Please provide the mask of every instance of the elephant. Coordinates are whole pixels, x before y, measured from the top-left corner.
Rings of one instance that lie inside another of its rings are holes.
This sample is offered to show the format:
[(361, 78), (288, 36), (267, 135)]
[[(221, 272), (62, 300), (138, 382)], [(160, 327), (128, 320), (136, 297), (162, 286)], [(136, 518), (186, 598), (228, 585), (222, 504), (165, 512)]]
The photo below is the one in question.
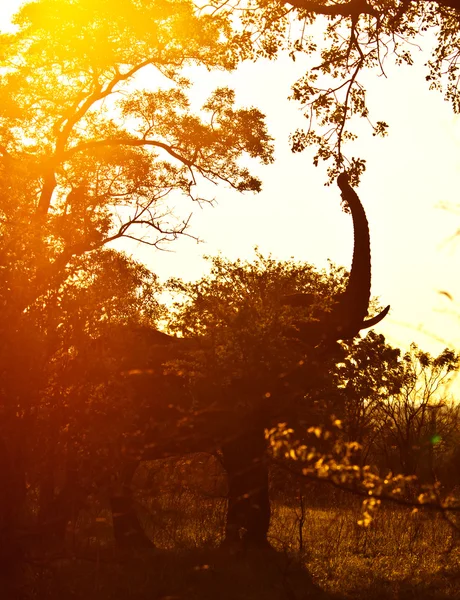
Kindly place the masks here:
[[(264, 431), (273, 416), (267, 406), (272, 407), (279, 403), (291, 378), (301, 390), (315, 384), (305, 380), (305, 370), (295, 369), (282, 380), (275, 378), (270, 385), (271, 403), (253, 401), (253, 413), (213, 419), (212, 410), (203, 416), (203, 427), (196, 426), (190, 430), (160, 440), (157, 433), (127, 464), (122, 477), (122, 489), (119, 493), (120, 498), (111, 504), (125, 507), (123, 511), (117, 510), (114, 516), (115, 537), (123, 546), (127, 531), (136, 532), (139, 539), (145, 544), (130, 498), (129, 485), (138, 460), (150, 460), (162, 456), (192, 452), (218, 450), (228, 478), (228, 509), (224, 543), (231, 544), (243, 543), (258, 546), (267, 544), (267, 535), (270, 519), (270, 504), (268, 490), (267, 448)], [(358, 335), (360, 330), (375, 326), (389, 313), (389, 305), (375, 317), (367, 318), (371, 288), (371, 261), (369, 227), (364, 209), (356, 193), (349, 183), (347, 174), (342, 172), (337, 181), (344, 202), (352, 216), (354, 235), (353, 259), (347, 286), (330, 312), (325, 312), (318, 308), (310, 321), (299, 321), (287, 334), (304, 346), (308, 357), (321, 361), (339, 340), (348, 340)], [(137, 332), (137, 354), (149, 354), (148, 364), (142, 365), (149, 373), (156, 372), (153, 378), (149, 375), (136, 381), (138, 398), (155, 391), (156, 396), (169, 393), (176, 397), (186, 398), (187, 391), (178, 379), (163, 373), (162, 366), (165, 362), (198, 350), (203, 342), (198, 339), (177, 338), (155, 330)], [(251, 382), (234, 381), (227, 390), (219, 389), (211, 383), (203, 383), (196, 393), (209, 397), (211, 403), (219, 395), (223, 404), (226, 397), (261, 395), (261, 389), (251, 388)], [(284, 295), (281, 301), (284, 306), (309, 308), (313, 297), (307, 293)], [(171, 422), (182, 419), (179, 411), (175, 418), (173, 409), (154, 417)], [(117, 536), (117, 521), (121, 523)]]
[[(298, 323), (290, 335), (309, 349), (308, 356), (314, 356), (317, 361), (323, 359), (337, 341), (353, 339), (362, 330), (377, 325), (390, 311), (389, 305), (373, 318), (367, 318), (371, 288), (371, 263), (369, 227), (365, 212), (358, 196), (349, 183), (347, 173), (341, 173), (337, 181), (344, 202), (352, 215), (354, 234), (354, 244), (352, 265), (346, 289), (331, 312), (313, 315), (315, 319)], [(237, 542), (243, 528), (245, 543), (258, 546), (266, 544), (270, 518), (270, 505), (268, 491), (268, 469), (266, 463), (266, 444), (263, 434), (263, 419), (252, 419), (252, 424), (241, 428), (240, 433), (222, 446), (223, 462), (228, 475), (229, 497), (225, 540), (231, 544)], [(312, 301), (312, 295), (307, 293), (297, 293), (284, 296), (281, 303), (294, 307), (309, 307)], [(275, 404), (281, 399), (283, 390), (289, 383), (289, 374), (273, 386), (271, 392)], [(290, 378), (295, 378), (296, 367)], [(301, 377), (306, 372), (302, 368)]]
[[(336, 181), (342, 193), (342, 198), (352, 215), (354, 232), (354, 246), (352, 263), (347, 288), (332, 312), (323, 316), (312, 322), (298, 325), (298, 338), (308, 345), (315, 345), (322, 341), (327, 342), (350, 339), (358, 335), (359, 331), (377, 325), (389, 313), (390, 305), (373, 318), (366, 319), (369, 304), (371, 287), (371, 260), (369, 227), (365, 212), (358, 196), (349, 183), (347, 173), (341, 173)], [(285, 296), (283, 303), (292, 306), (309, 306), (312, 300), (311, 294), (298, 293)]]

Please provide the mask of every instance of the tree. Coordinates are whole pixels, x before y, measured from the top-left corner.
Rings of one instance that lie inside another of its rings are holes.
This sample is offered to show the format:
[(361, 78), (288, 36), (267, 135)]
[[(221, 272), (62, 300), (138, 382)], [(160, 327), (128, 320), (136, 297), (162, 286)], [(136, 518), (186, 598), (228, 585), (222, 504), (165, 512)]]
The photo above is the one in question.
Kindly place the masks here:
[[(119, 368), (116, 372), (107, 368), (107, 360), (101, 351), (96, 358), (93, 351), (95, 340), (116, 324), (153, 322), (162, 315), (161, 309), (152, 296), (158, 289), (156, 278), (143, 267), (125, 256), (112, 250), (102, 250), (90, 257), (81, 257), (71, 278), (30, 306), (18, 328), (17, 320), (2, 324), (5, 334), (1, 348), (2, 369), (0, 437), (2, 442), (2, 459), (0, 508), (2, 547), (6, 551), (14, 544), (15, 532), (19, 525), (42, 538), (62, 542), (68, 521), (77, 513), (96, 480), (107, 480), (107, 472), (115, 473), (124, 434), (136, 410), (121, 392)], [(112, 355), (110, 359), (112, 363), (117, 359)]]
[[(234, 93), (227, 89), (217, 89), (205, 103), (201, 113), (192, 114), (186, 91), (190, 83), (181, 73), (186, 65), (197, 64), (209, 68), (234, 69), (241, 49), (231, 35), (227, 18), (196, 15), (190, 3), (118, 3), (77, 1), (65, 6), (55, 0), (26, 4), (15, 18), (20, 30), (15, 34), (2, 34), (2, 53), (5, 70), (0, 91), (2, 101), (1, 150), (3, 227), (9, 243), (5, 260), (13, 261), (19, 251), (24, 261), (33, 250), (43, 255), (34, 288), (29, 294), (35, 297), (52, 278), (61, 275), (72, 256), (88, 252), (126, 235), (156, 246), (184, 231), (187, 223), (169, 224), (164, 198), (171, 193), (199, 199), (192, 191), (199, 181), (224, 182), (241, 191), (259, 191), (261, 182), (238, 164), (239, 157), (245, 153), (266, 163), (272, 161), (272, 147), (259, 110), (234, 108)], [(153, 79), (158, 81), (158, 90), (149, 82)]]
[[(37, 469), (43, 453), (49, 466), (48, 498), (53, 497), (52, 466), (61, 431), (66, 424), (68, 386), (68, 366), (103, 330), (106, 321), (144, 318), (152, 324), (152, 303), (146, 290), (148, 275), (117, 253), (104, 251), (104, 246), (125, 236), (157, 247), (187, 231), (188, 218), (175, 220), (167, 198), (201, 200), (209, 184), (222, 182), (239, 191), (259, 191), (261, 182), (238, 162), (244, 154), (268, 163), (272, 160), (271, 140), (258, 109), (236, 109), (234, 93), (226, 88), (215, 89), (200, 111), (193, 112), (187, 93), (190, 84), (183, 72), (191, 64), (210, 69), (233, 69), (246, 52), (231, 29), (228, 15), (199, 15), (190, 2), (118, 2), (78, 0), (65, 4), (56, 0), (41, 0), (25, 4), (15, 17), (17, 32), (0, 36), (2, 75), (0, 83), (0, 289), (2, 312), (0, 326), (2, 367), (0, 460), (3, 477), (0, 510), (2, 547), (8, 548), (11, 531), (16, 527), (25, 493), (25, 474)], [(74, 423), (84, 419), (74, 406)], [(134, 300), (143, 288), (142, 302)]]
[(342, 421), (342, 431), (347, 441), (359, 443), (359, 449), (354, 455), (354, 460), (361, 467), (369, 463), (378, 469), (381, 475), (391, 472), (417, 477), (423, 482), (432, 482), (438, 479), (447, 480), (444, 472), (458, 435), (458, 409), (455, 402), (449, 398), (447, 390), (459, 367), (459, 356), (453, 351), (447, 348), (436, 358), (412, 344), (409, 351), (402, 356), (400, 350), (387, 344), (384, 337), (371, 331), (364, 339), (356, 339), (346, 346), (346, 357), (338, 367), (343, 391), (344, 405), (342, 410), (336, 412)]
[[(366, 69), (385, 75), (385, 65), (392, 58), (397, 65), (413, 65), (413, 41), (420, 33), (431, 32), (436, 39), (426, 78), (430, 88), (444, 91), (455, 112), (459, 111), (459, 94), (457, 77), (460, 18), (460, 6), (457, 0), (428, 1), (382, 0), (346, 0), (338, 2), (301, 0), (248, 3), (243, 1), (233, 4), (199, 7), (184, 2), (173, 10), (174, 3), (149, 3), (138, 8), (125, 3), (109, 10), (106, 3), (72, 3), (67, 9), (68, 27), (62, 27), (62, 11), (50, 0), (32, 4), (22, 10), (16, 20), (24, 29), (17, 41), (31, 36), (51, 34), (47, 52), (52, 61), (60, 57), (68, 63), (64, 73), (46, 74), (47, 91), (36, 105), (41, 111), (60, 113), (68, 131), (62, 130), (60, 137), (61, 152), (68, 141), (72, 145), (65, 157), (75, 163), (81, 151), (101, 154), (104, 148), (114, 159), (114, 144), (126, 150), (127, 142), (119, 132), (94, 128), (91, 139), (73, 138), (72, 130), (77, 122), (86, 123), (90, 108), (100, 104), (141, 70), (152, 65), (184, 91), (179, 72), (185, 63), (205, 64), (212, 68), (234, 68), (240, 60), (262, 57), (275, 58), (282, 51), (288, 52), (294, 61), (303, 54), (312, 57), (312, 66), (294, 85), (291, 99), (299, 102), (309, 123), (307, 129), (299, 129), (291, 135), (292, 148), (296, 153), (311, 145), (318, 148), (313, 162), (332, 161), (328, 171), (331, 182), (346, 165), (354, 185), (365, 168), (365, 159), (345, 156), (344, 145), (357, 137), (352, 128), (358, 117), (370, 123), (374, 135), (385, 136), (389, 125), (382, 120), (370, 121), (371, 108), (366, 104), (366, 91), (359, 77)], [(189, 122), (183, 131), (187, 133), (189, 148), (178, 147), (167, 122), (162, 118), (163, 132), (170, 136), (150, 140), (154, 148), (169, 152), (184, 165), (180, 184), (177, 176), (165, 177), (166, 188), (172, 179), (182, 192), (189, 193), (193, 176), (187, 176), (188, 167), (204, 176), (222, 178), (242, 189), (258, 187), (257, 182), (232, 166), (223, 173), (203, 163), (205, 157), (209, 160), (211, 145), (193, 142), (192, 138), (205, 132), (200, 130), (202, 124)], [(159, 132), (158, 112), (168, 103), (182, 103), (185, 97), (166, 94), (133, 99), (125, 109), (140, 124), (138, 140), (151, 124), (151, 103), (156, 105), (155, 128)], [(256, 113), (240, 115), (232, 134), (241, 135), (245, 124), (252, 123), (254, 134), (245, 147), (257, 155), (266, 133), (258, 129)], [(46, 55), (24, 74), (33, 87), (46, 69)], [(77, 86), (73, 116), (63, 117), (68, 99), (72, 104), (71, 82)], [(53, 186), (51, 168), (42, 203), (44, 211)], [(17, 116), (21, 104), (5, 98), (9, 113)], [(166, 25), (159, 26), (161, 14), (166, 14), (173, 28), (166, 33)], [(318, 26), (324, 26), (327, 37), (321, 45), (316, 34)], [(107, 74), (107, 68), (124, 64), (124, 71)], [(131, 139), (131, 157), (141, 148)], [(3, 143), (3, 158), (8, 159), (9, 145)], [(88, 68), (82, 80), (78, 81), (80, 67)], [(175, 37), (180, 41), (174, 49), (167, 42)], [(85, 44), (85, 34), (90, 31), (93, 44)], [(18, 85), (19, 70), (14, 70), (13, 85)], [(4, 55), (9, 61), (17, 46)], [(55, 95), (58, 89), (64, 94), (60, 102)], [(139, 45), (126, 44), (131, 39), (139, 39)], [(168, 228), (159, 237), (174, 233)], [(4, 48), (11, 41), (8, 35), (4, 40)], [(143, 24), (151, 23), (148, 34)], [(218, 165), (222, 169), (227, 156)], [(89, 141), (94, 146), (81, 147)], [(187, 28), (180, 27), (187, 19)]]
[(403, 364), (400, 358), (400, 350), (389, 345), (383, 335), (370, 331), (365, 338), (357, 338), (346, 345), (346, 356), (343, 362), (338, 367), (341, 384), (343, 391), (343, 408), (335, 414), (343, 421), (343, 432), (348, 442), (357, 442), (360, 446), (360, 451), (354, 454), (354, 459), (361, 467), (369, 462), (369, 455), (375, 446), (375, 439), (383, 425), (381, 412), (382, 404), (386, 402), (388, 398), (399, 393), (403, 384), (404, 376)]
[(372, 463), (382, 475), (390, 471), (408, 476), (416, 475), (423, 481), (433, 482), (437, 477), (436, 458), (451, 451), (458, 432), (458, 412), (454, 402), (449, 399), (446, 391), (459, 366), (459, 357), (454, 351), (446, 349), (436, 358), (412, 344), (409, 351), (402, 356), (400, 350), (387, 344), (384, 337), (371, 331), (364, 339), (356, 339), (347, 345), (345, 359), (338, 367), (343, 388), (344, 408), (338, 415), (342, 420), (342, 430), (347, 442), (357, 442), (360, 447), (353, 459), (362, 467)]
[[(396, 65), (412, 65), (414, 49), (427, 44), (434, 37), (436, 41), (427, 69), (426, 79), (430, 89), (442, 91), (456, 113), (460, 112), (460, 91), (458, 78), (460, 37), (460, 3), (456, 0), (425, 1), (391, 0), (275, 0), (271, 2), (239, 3), (243, 32), (254, 39), (253, 55), (274, 58), (282, 51), (288, 52), (293, 60), (300, 58), (304, 65), (304, 55), (311, 57), (306, 72), (293, 84), (291, 99), (299, 103), (307, 122), (306, 127), (297, 129), (291, 136), (291, 147), (294, 152), (299, 152), (310, 146), (315, 148), (314, 165), (326, 160), (328, 164), (329, 183), (345, 168), (350, 173), (352, 185), (356, 185), (365, 168), (364, 157), (349, 156), (344, 146), (357, 138), (358, 119), (363, 119), (370, 127), (374, 136), (386, 136), (389, 125), (382, 120), (371, 119), (371, 106), (367, 105), (366, 90), (360, 78), (365, 71), (374, 71), (376, 75), (386, 75), (386, 66), (392, 59)], [(417, 37), (427, 32), (433, 36), (425, 39)], [(318, 35), (320, 28), (325, 35)]]
[(447, 450), (458, 430), (458, 412), (446, 396), (446, 389), (453, 375), (458, 371), (460, 358), (453, 350), (445, 349), (438, 357), (433, 357), (412, 344), (410, 350), (403, 356), (402, 363), (403, 375), (401, 389), (396, 393), (390, 394), (380, 405), (378, 413), (378, 427), (375, 441), (376, 453), (381, 455), (385, 463), (384, 467), (408, 475), (417, 475), (423, 481), (431, 482), (437, 479), (435, 460), (436, 456)]

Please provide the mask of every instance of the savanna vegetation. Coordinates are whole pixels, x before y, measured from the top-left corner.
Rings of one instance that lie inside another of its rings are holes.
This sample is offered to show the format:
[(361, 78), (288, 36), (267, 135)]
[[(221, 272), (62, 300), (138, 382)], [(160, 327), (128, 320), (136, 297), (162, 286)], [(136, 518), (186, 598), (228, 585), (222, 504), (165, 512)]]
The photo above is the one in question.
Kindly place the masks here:
[[(369, 235), (365, 215), (353, 190), (365, 168), (365, 160), (345, 154), (357, 118), (368, 120), (375, 135), (387, 135), (388, 124), (371, 120), (359, 74), (366, 68), (383, 73), (386, 61), (411, 63), (410, 43), (428, 29), (437, 42), (426, 74), (430, 87), (443, 90), (458, 113), (459, 2), (396, 1), (203, 3), (174, 0), (40, 0), (25, 3), (15, 17), (16, 31), (0, 35), (0, 594), (2, 598), (359, 598), (457, 598), (460, 581), (459, 559), (460, 412), (448, 386), (460, 363), (456, 351), (447, 349), (435, 358), (414, 345), (406, 353), (389, 345), (381, 334), (358, 332), (385, 317), (375, 300), (370, 301)], [(210, 274), (195, 282), (174, 279), (164, 282), (116, 245), (123, 237), (160, 249), (182, 235), (196, 235), (187, 221), (194, 204), (213, 199), (216, 183), (241, 192), (259, 192), (262, 183), (250, 167), (273, 162), (274, 141), (258, 108), (238, 106), (232, 89), (217, 88), (197, 106), (191, 79), (206, 72), (235, 70), (242, 61), (276, 57), (283, 52), (308, 55), (312, 66), (294, 83), (292, 99), (304, 109), (308, 128), (291, 133), (292, 151), (315, 147), (315, 164), (328, 163), (327, 181), (338, 177), (345, 209), (353, 215), (355, 247), (351, 271), (332, 265), (325, 271), (293, 261), (280, 262), (256, 252), (253, 262), (211, 258)], [(308, 30), (323, 23), (326, 39), (318, 40)]]

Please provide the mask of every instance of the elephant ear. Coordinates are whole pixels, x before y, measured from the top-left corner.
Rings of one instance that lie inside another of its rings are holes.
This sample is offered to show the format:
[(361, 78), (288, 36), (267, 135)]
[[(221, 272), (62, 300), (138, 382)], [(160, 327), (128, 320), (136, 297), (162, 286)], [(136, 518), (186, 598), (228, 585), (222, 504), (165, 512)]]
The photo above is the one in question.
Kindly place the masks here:
[[(300, 323), (296, 326), (298, 339), (306, 343), (315, 345), (321, 341), (336, 341), (340, 339), (349, 339), (356, 336), (360, 330), (374, 326), (382, 320), (389, 312), (389, 305), (375, 317), (366, 320), (369, 305), (371, 285), (371, 261), (369, 227), (364, 209), (356, 193), (350, 185), (346, 173), (341, 173), (338, 178), (337, 182), (342, 194), (342, 199), (348, 208), (352, 216), (354, 233), (354, 244), (353, 257), (348, 284), (345, 291), (340, 298), (332, 312), (325, 314), (317, 321), (309, 323)], [(312, 299), (312, 294), (293, 294), (284, 297), (281, 303), (292, 306), (310, 306)]]

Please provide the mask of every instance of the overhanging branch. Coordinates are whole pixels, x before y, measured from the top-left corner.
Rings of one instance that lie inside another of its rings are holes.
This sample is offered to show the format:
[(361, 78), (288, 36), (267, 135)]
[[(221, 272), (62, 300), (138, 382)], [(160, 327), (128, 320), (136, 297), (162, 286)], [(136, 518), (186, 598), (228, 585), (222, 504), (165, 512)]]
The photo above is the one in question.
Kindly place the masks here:
[(288, 4), (299, 10), (304, 10), (312, 13), (330, 16), (355, 17), (360, 14), (364, 14), (377, 17), (379, 13), (364, 0), (351, 0), (342, 4), (325, 5), (319, 2), (307, 0), (284, 0), (284, 4)]

